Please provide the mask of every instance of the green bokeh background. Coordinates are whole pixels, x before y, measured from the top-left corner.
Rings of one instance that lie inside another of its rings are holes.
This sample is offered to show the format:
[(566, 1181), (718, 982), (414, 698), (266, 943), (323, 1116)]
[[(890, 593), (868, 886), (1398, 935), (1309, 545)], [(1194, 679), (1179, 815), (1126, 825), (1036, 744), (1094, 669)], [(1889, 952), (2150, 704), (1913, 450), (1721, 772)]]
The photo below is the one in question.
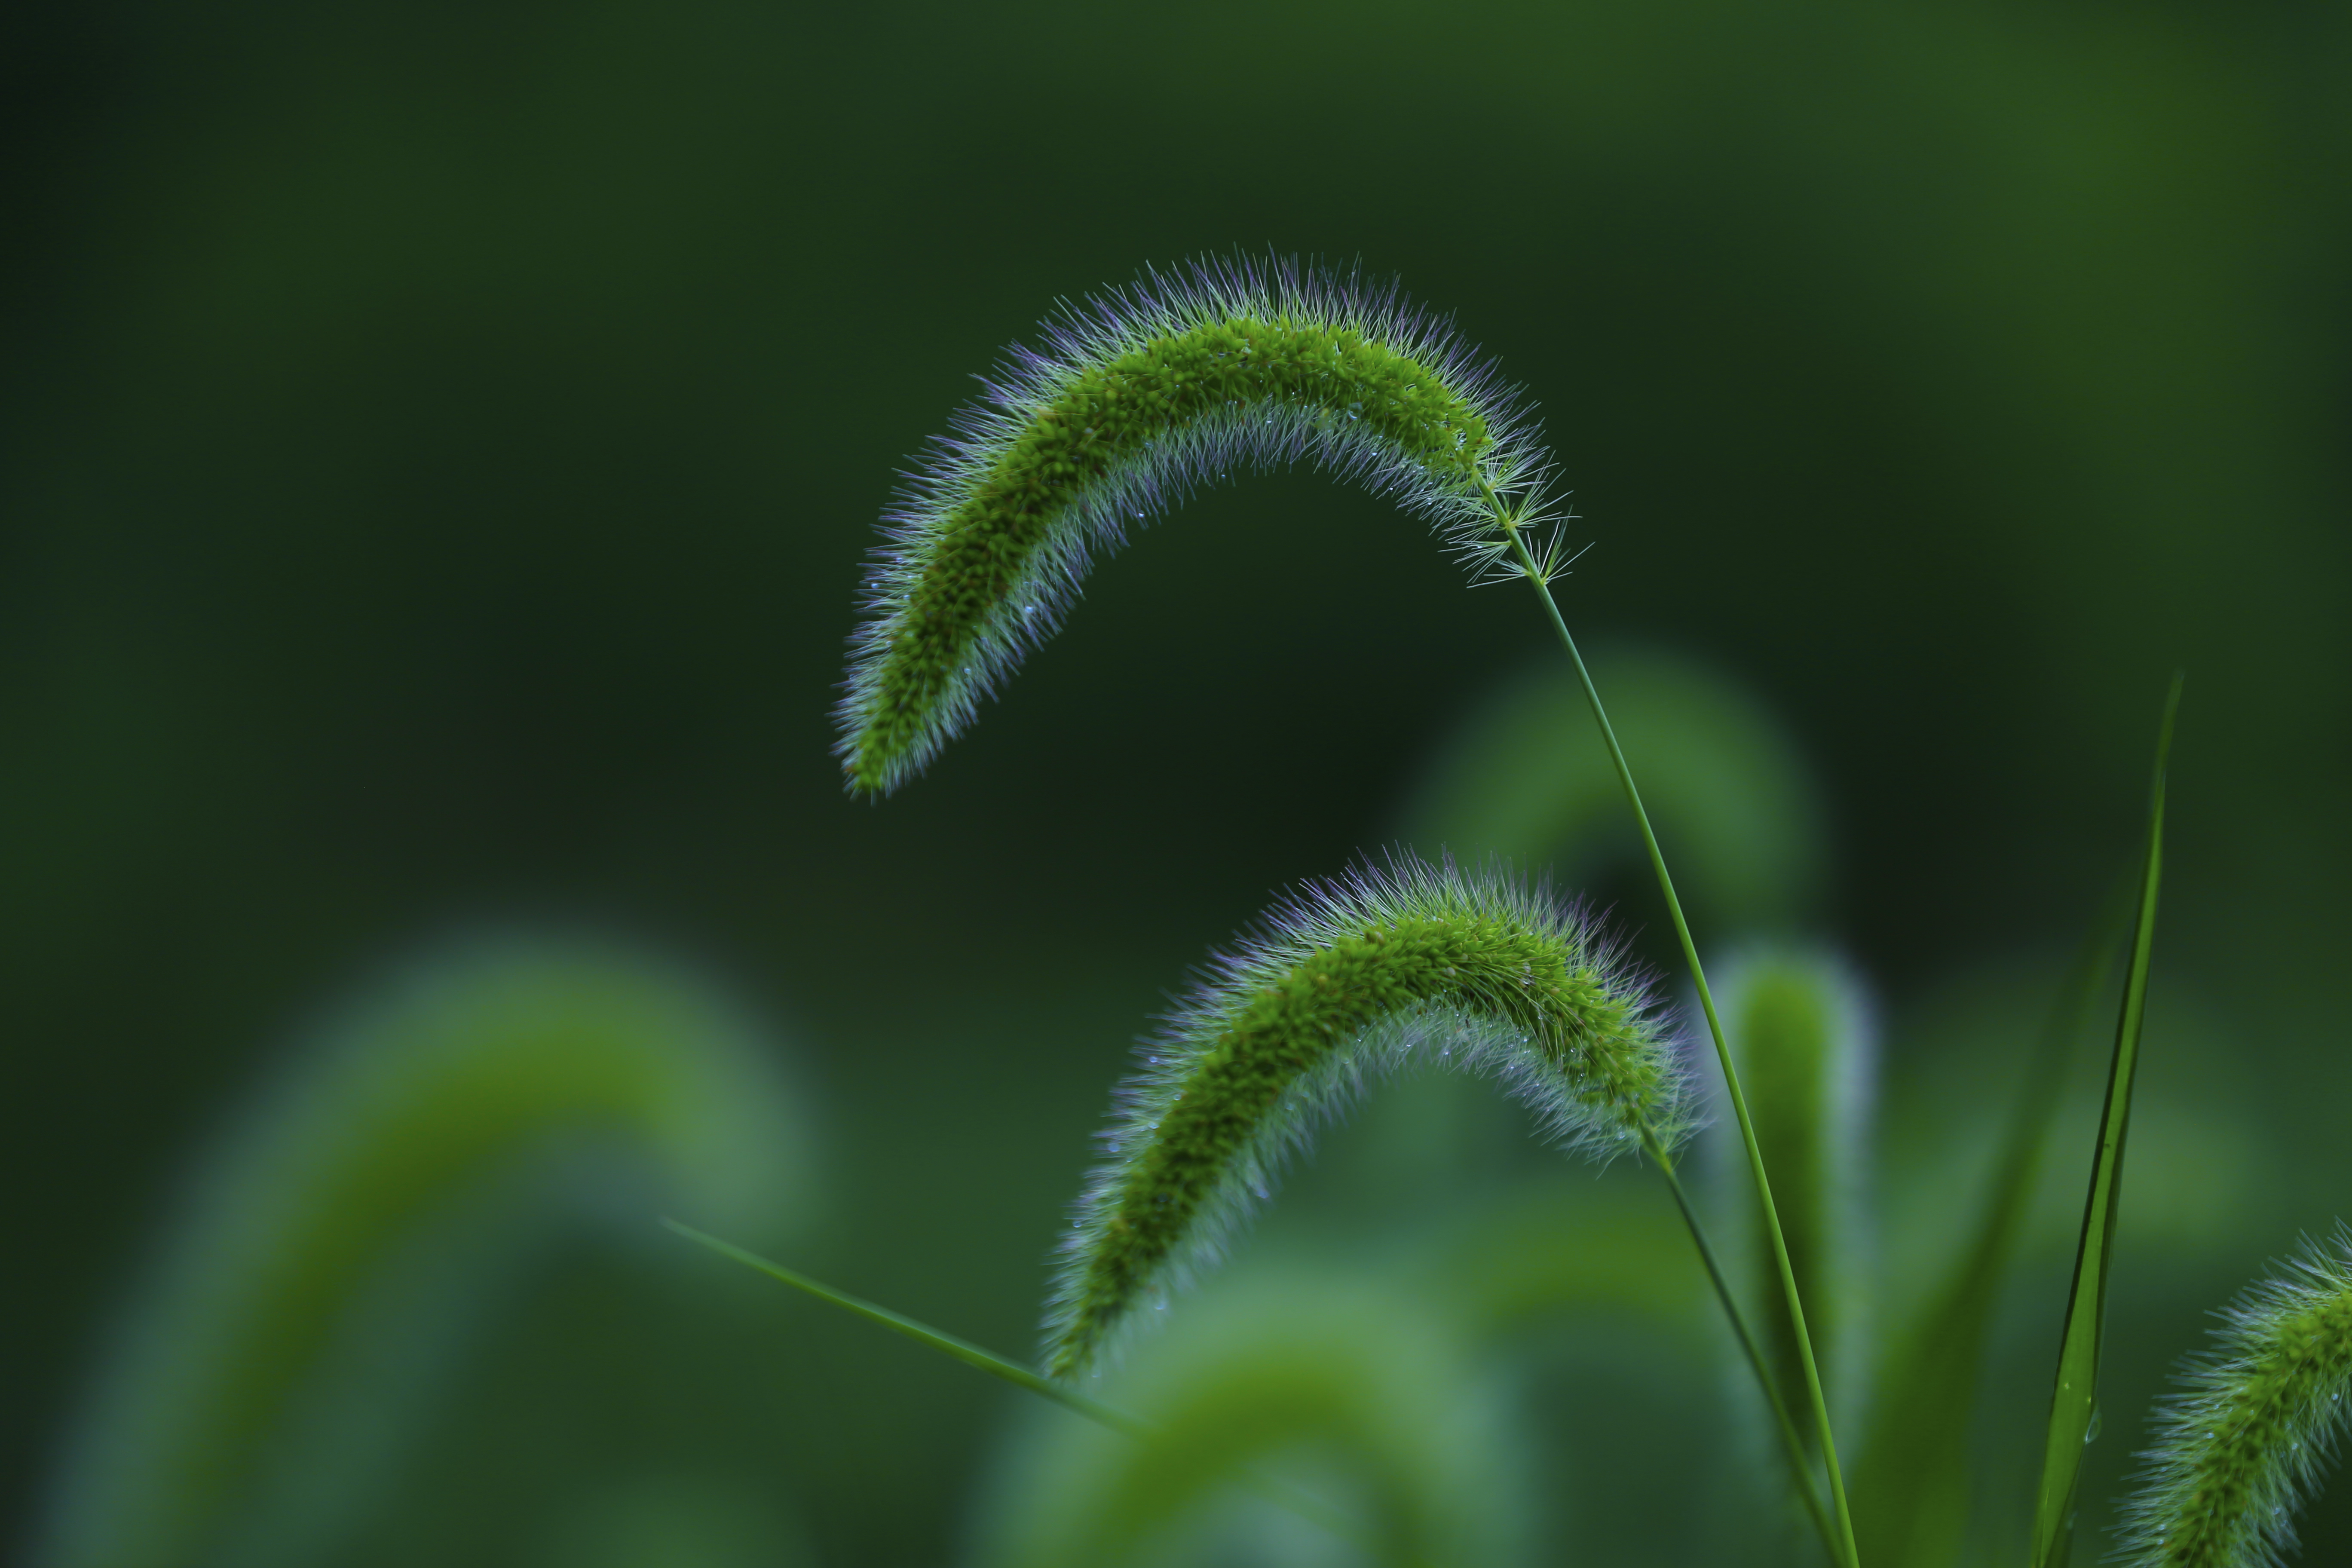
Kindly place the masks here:
[[(1306, 473), (1211, 490), (1098, 570), (1069, 626), (922, 780), (878, 807), (840, 792), (827, 716), (872, 521), (900, 464), (1050, 302), (1193, 253), (1276, 247), (1401, 273), (1539, 399), (1593, 548), (1563, 587), (1574, 626), (1728, 670), (1782, 717), (1824, 787), (1834, 858), (1822, 929), (1852, 950), (1887, 1000), (1890, 1093), (1969, 1069), (1933, 1048), (1965, 980), (2063, 954), (2131, 851), (2162, 683), (2188, 668), (2156, 1006), (2208, 1046), (2149, 1058), (2149, 1091), (2241, 1106), (2276, 1168), (2201, 1252), (2125, 1251), (2106, 1428), (2127, 1433), (2205, 1311), (2305, 1231), (2352, 1212), (2342, 955), (2352, 942), (2352, 561), (2347, 561), (2352, 12), (2337, 5), (1918, 5), (818, 6), (627, 3), (49, 9), (0, 32), (13, 226), (0, 394), (0, 1015), (13, 1263), (0, 1458), (12, 1517), (38, 1495), (53, 1440), (189, 1159), (309, 1018), (390, 958), (472, 921), (581, 923), (692, 955), (774, 1022), (823, 1106), (829, 1216), (806, 1261), (848, 1286), (1003, 1349), (1029, 1344), (1048, 1250), (1129, 1044), (1191, 963), (1286, 885), (1379, 845), (1450, 726), (1546, 650), (1524, 595), (1465, 589), (1418, 526)], [(550, 1274), (479, 1366), (370, 1550), (383, 1561), (520, 1562), (600, 1476), (672, 1469), (779, 1489), (823, 1563), (947, 1561), (1010, 1397), (993, 1384), (730, 1276), (678, 1284), (582, 1255)], [(1660, 958), (1655, 895), (1622, 875), (1601, 887)], [(2352, 1503), (2315, 1518), (2313, 1562), (2352, 1542)], [(2109, 1438), (2088, 1474), (2104, 1497), (2133, 1442)]]

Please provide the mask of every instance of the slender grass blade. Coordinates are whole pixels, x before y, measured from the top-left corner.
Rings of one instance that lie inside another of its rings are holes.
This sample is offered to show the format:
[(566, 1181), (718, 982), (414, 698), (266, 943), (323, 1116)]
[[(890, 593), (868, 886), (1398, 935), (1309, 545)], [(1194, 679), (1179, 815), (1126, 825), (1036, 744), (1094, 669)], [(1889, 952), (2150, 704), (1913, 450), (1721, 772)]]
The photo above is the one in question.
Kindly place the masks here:
[(1946, 1568), (1959, 1558), (1970, 1504), (1969, 1428), (1991, 1318), (2024, 1226), (2065, 1078), (2127, 932), (2138, 877), (2118, 887), (2085, 938), (2039, 1034), (1994, 1166), (1992, 1188), (1966, 1246), (1957, 1253), (1948, 1278), (1916, 1316), (1881, 1379), (1870, 1443), (1855, 1470), (1857, 1543), (1873, 1568)]
[(2161, 876), (2167, 763), (2183, 681), (2176, 675), (2164, 709), (2152, 777), (2147, 836), (2130, 962), (2126, 980), (2049, 1418), (2034, 1529), (2033, 1568), (2065, 1568), (2070, 1554), (2080, 1465), (2096, 1418), (2096, 1387), (2103, 1343), (2105, 1300)]

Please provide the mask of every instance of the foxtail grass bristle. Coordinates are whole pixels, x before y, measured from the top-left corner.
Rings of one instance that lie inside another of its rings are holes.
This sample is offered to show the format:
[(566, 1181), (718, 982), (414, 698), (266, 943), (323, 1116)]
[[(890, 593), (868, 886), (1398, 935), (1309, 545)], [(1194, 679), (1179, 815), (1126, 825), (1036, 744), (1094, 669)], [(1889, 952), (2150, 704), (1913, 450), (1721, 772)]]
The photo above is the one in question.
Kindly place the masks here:
[(2190, 1362), (2182, 1373), (2183, 1391), (2158, 1411), (2157, 1444), (2145, 1454), (2140, 1489), (2125, 1510), (2117, 1561), (2143, 1568), (2279, 1568), (2296, 1543), (2292, 1518), (2333, 1460), (2352, 1397), (2352, 1233), (2340, 1226), (2326, 1243), (2309, 1245), (2280, 1275), (2252, 1288), (2222, 1314), (2216, 1352)]
[(1581, 909), (1497, 871), (1472, 874), (1402, 857), (1306, 889), (1276, 908), (1238, 950), (1214, 956), (1203, 986), (1142, 1049), (1147, 1067), (1121, 1090), (1122, 1110), (1068, 1240), (1049, 1322), (1048, 1363), (1056, 1376), (1083, 1371), (1140, 1303), (1157, 1303), (1194, 1268), (1213, 1258), (1234, 1226), (1269, 1193), (1285, 1156), (1360, 1093), (1369, 1077), (1414, 1062), (1489, 1071), (1536, 1110), (1556, 1139), (1602, 1157), (1638, 1148), (1671, 1149), (1687, 1131), (1681, 1069), (1645, 986)]
[(1117, 548), (1128, 530), (1235, 468), (1311, 460), (1430, 520), (1482, 571), (1505, 550), (1498, 515), (1523, 528), (1543, 521), (1546, 458), (1520, 397), (1442, 321), (1410, 303), (1396, 285), (1286, 261), (1211, 258), (1061, 307), (1043, 324), (1044, 348), (1017, 346), (903, 482), (884, 515), (886, 537), (867, 574), (865, 623), (855, 635), (837, 747), (853, 792), (886, 795), (919, 770), (1074, 603), (1093, 551)]

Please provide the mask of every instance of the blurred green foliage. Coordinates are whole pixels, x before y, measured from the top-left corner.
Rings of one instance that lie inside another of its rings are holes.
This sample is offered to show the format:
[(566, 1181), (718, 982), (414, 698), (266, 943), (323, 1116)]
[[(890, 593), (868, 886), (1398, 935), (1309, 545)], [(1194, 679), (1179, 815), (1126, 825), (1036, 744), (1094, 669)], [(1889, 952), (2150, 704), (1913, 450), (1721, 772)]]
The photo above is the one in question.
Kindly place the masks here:
[[(1692, 915), (1716, 931), (1781, 931), (1801, 922), (1817, 909), (1828, 873), (1821, 805), (1792, 743), (1768, 712), (1727, 678), (1690, 660), (1650, 651), (1596, 654), (1591, 666)], [(1571, 667), (1553, 656), (1469, 712), (1459, 731), (1438, 752), (1405, 810), (1403, 837), (1433, 852), (1442, 845), (1468, 863), (1492, 856), (1546, 870), (1567, 888), (1589, 886), (1613, 862), (1636, 858), (1641, 847), (1621, 784), (1606, 752), (1594, 742), (1589, 707)]]
[(751, 1235), (788, 1236), (813, 1201), (812, 1119), (782, 1080), (771, 1050), (702, 986), (620, 950), (510, 939), (479, 942), (399, 976), (289, 1061), (200, 1165), (79, 1416), (35, 1561), (49, 1568), (165, 1568), (201, 1563), (256, 1565), (330, 1561), (346, 1552), (352, 1517), (380, 1491), (446, 1394), (463, 1351), (523, 1268), (583, 1216), (601, 1219), (643, 1248), (653, 1216), (670, 1207)]
[[(2145, 738), (2166, 671), (2192, 672), (2099, 1441), (2084, 1477), (2087, 1546), (2167, 1366), (2262, 1260), (2352, 1205), (2336, 955), (2352, 938), (2347, 451), (2352, 21), (2324, 5), (1491, 5), (1440, 18), (1402, 5), (835, 8), (593, 0), (577, 6), (33, 7), (0, 25), (13, 210), (0, 404), (0, 1029), (11, 1077), (4, 1151), (20, 1213), (0, 1449), (19, 1540), (189, 1153), (245, 1097), (286, 1026), (423, 929), (486, 914), (583, 918), (700, 956), (802, 1045), (825, 1097), (834, 1220), (792, 1261), (981, 1341), (1020, 1347), (1122, 1047), (1192, 957), (1297, 876), (1332, 871), (1397, 828), (1438, 744), (1543, 650), (1540, 621), (1502, 591), (1468, 594), (1429, 542), (1362, 497), (1280, 475), (1203, 496), (1095, 576), (1069, 629), (938, 771), (878, 811), (843, 799), (825, 742), (859, 559), (894, 468), (1045, 302), (1194, 250), (1272, 245), (1398, 269), (1540, 398), (1596, 547), (1563, 586), (1578, 630), (1661, 650), (1776, 714), (1821, 793), (1825, 874), (1799, 929), (1843, 946), (1886, 999), (1882, 1295), (1890, 1332), (1929, 1290), (1982, 1190), (2025, 1048), (2135, 832)], [(692, 1301), (612, 1263), (565, 1254), (502, 1317), (350, 1562), (569, 1561), (575, 1520), (644, 1485), (695, 1518), (833, 1563), (936, 1563), (957, 1550), (1004, 1397), (915, 1348), (700, 1274)], [(1740, 1493), (1717, 1362), (1642, 1312), (1536, 1306), (1576, 1273), (1534, 1231), (1510, 1371), (1568, 1560), (1736, 1562), (1771, 1499)], [(1614, 1203), (1618, 1184), (1556, 1173), (1483, 1088), (1440, 1079), (1377, 1100), (1291, 1186), (1251, 1252), (1441, 1272), (1497, 1205)], [(2021, 1542), (2020, 1439), (2041, 1421), (2096, 1085), (2068, 1086), (2013, 1285), (1994, 1304), (1978, 1421), (1978, 1543)], [(1657, 957), (1662, 911), (1601, 852), (1595, 889)], [(2312, 1562), (2352, 1543), (2342, 1486), (2306, 1521)], [(1595, 1273), (1649, 1278), (1633, 1225)], [(1708, 952), (1748, 935), (1721, 910), (1698, 925)]]
[[(1098, 1380), (1102, 1396), (1156, 1426), (1150, 1436), (1132, 1439), (1061, 1415), (1030, 1423), (1029, 1441), (1006, 1462), (972, 1561), (988, 1568), (1091, 1568), (1097, 1564), (1162, 1562), (1507, 1564), (1525, 1561), (1529, 1541), (1530, 1448), (1447, 1317), (1414, 1302), (1400, 1282), (1323, 1268), (1311, 1274), (1262, 1269), (1202, 1300), (1129, 1369)], [(1368, 1533), (1355, 1541), (1252, 1493), (1242, 1467), (1260, 1467), (1351, 1516)]]

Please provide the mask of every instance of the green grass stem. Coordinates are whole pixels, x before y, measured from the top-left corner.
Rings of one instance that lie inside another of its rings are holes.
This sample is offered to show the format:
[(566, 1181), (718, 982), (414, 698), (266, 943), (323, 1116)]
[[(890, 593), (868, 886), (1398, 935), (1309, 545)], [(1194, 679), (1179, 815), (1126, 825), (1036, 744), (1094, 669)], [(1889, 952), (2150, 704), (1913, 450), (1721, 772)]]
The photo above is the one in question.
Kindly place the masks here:
[[(1631, 771), (1580, 653), (1549, 589), (1550, 572), (1537, 558), (1507, 509), (1497, 502), (1495, 521), (1507, 535), (1521, 572), (1537, 593), (1562, 646), (1573, 664), (1638, 826), (1649, 858), (1665, 900), (1706, 1021), (1749, 1162), (1794, 1332), (1836, 1516), (1838, 1555), (1848, 1568), (1860, 1568), (1852, 1520), (1831, 1422), (1794, 1274), (1750, 1117), (1715, 1003), (1686, 920)], [(1759, 1373), (1769, 1390), (1772, 1381), (1759, 1359)]]
[(1686, 1226), (1709, 1279), (1772, 1412), (1791, 1468), (1792, 1482), (1833, 1563), (1839, 1560), (1838, 1536), (1816, 1490), (1803, 1443), (1755, 1334), (1748, 1321), (1667, 1152), (1652, 1141), (1647, 1149), (1660, 1170)]
[(2064, 1568), (2070, 1555), (2081, 1461), (2095, 1421), (2097, 1381), (2103, 1347), (2105, 1300), (2116, 1225), (2118, 1197), (2139, 1048), (2161, 874), (2167, 765), (2183, 680), (2175, 675), (2163, 711), (2151, 780), (2147, 832), (2130, 963), (2127, 970), (2046, 1432), (2045, 1451), (2038, 1495), (2032, 1552), (2033, 1568)]
[[(1054, 1403), (1087, 1419), (1130, 1437), (1147, 1437), (1155, 1430), (1149, 1423), (1076, 1392), (1036, 1371), (885, 1307), (841, 1290), (725, 1240), (667, 1217), (661, 1223), (675, 1234), (775, 1279)], [(1373, 1531), (1309, 1492), (1253, 1468), (1243, 1468), (1235, 1478), (1245, 1489), (1399, 1568), (1434, 1568), (1423, 1559), (1397, 1557)]]

